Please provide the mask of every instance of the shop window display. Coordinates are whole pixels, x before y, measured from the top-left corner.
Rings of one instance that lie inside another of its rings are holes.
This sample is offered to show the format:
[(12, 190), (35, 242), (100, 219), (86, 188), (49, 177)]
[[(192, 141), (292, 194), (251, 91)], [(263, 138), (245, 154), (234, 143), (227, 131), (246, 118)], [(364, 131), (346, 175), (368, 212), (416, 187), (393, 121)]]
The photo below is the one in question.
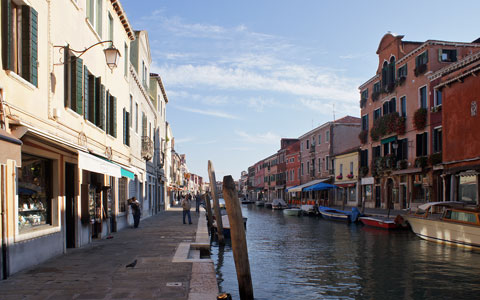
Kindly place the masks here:
[(19, 233), (25, 233), (39, 229), (43, 226), (52, 225), (52, 220), (51, 186), (52, 168), (52, 161), (47, 159), (22, 153), (22, 166), (19, 170), (18, 177), (18, 223)]

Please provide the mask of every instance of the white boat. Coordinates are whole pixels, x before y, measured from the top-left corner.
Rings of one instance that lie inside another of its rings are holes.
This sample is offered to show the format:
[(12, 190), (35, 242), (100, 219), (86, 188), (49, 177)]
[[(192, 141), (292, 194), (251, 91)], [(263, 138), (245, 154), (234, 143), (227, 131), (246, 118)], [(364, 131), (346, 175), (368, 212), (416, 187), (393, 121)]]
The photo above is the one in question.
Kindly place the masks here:
[(279, 199), (274, 199), (272, 202), (272, 209), (275, 210), (281, 210), (287, 208), (287, 205), (283, 199), (281, 199), (277, 198)]
[(300, 208), (287, 208), (289, 209), (284, 209), (283, 212), (284, 215), (293, 216), (297, 216), (301, 215), (302, 211)]
[(410, 225), (414, 233), (421, 238), (431, 241), (470, 248), (480, 249), (480, 211), (477, 206), (470, 206), (462, 202), (433, 202), (424, 204), (419, 206), (417, 211), (407, 214), (403, 216)]

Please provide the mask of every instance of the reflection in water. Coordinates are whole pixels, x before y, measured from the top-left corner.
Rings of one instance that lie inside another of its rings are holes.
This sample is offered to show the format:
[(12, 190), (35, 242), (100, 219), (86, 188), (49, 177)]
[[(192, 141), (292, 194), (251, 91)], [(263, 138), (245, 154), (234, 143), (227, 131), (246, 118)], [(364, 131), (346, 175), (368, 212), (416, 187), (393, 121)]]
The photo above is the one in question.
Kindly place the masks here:
[[(313, 217), (300, 217), (284, 216), (281, 211), (274, 211), (252, 205), (243, 205), (243, 215), (248, 217), (247, 228), (247, 239), (254, 291), (256, 299), (437, 299), (477, 299), (480, 291), (480, 253), (432, 243), (419, 239), (409, 231), (388, 232), (353, 224), (349, 225)], [(223, 250), (214, 244), (212, 248), (212, 257), (216, 263), (217, 276), (221, 291), (231, 293), (234, 299), (239, 299), (237, 280), (231, 247), (227, 245)]]

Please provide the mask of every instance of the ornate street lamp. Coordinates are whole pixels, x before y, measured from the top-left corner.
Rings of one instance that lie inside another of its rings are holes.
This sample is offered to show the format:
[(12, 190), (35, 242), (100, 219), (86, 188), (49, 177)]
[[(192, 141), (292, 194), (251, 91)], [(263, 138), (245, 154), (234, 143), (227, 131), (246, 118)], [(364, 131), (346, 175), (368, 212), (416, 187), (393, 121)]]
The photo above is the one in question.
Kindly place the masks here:
[[(112, 43), (111, 44), (107, 49), (104, 49), (104, 52), (107, 65), (112, 71), (113, 73), (113, 69), (117, 67), (118, 57), (122, 55), (120, 55), (120, 51), (116, 48), (114, 47), (113, 42), (114, 41), (109, 40), (105, 41), (102, 41), (94, 44), (88, 47), (83, 50), (75, 50), (68, 47), (70, 46), (54, 46), (54, 48), (61, 48), (60, 51), (63, 49), (64, 50), (68, 48), (68, 50), (73, 52), (79, 54), (78, 58), (80, 57), (89, 50), (94, 47), (100, 44), (108, 43)], [(65, 63), (67, 62), (65, 62), (58, 64), (54, 64), (57, 65), (61, 65)]]

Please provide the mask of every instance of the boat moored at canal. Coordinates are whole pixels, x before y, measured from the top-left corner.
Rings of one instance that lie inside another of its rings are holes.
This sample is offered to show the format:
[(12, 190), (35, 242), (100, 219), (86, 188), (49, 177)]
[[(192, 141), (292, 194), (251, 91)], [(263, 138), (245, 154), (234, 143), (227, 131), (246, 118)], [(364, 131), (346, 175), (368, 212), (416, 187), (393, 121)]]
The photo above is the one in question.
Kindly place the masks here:
[(403, 228), (400, 221), (399, 223), (396, 217), (395, 219), (386, 217), (376, 216), (363, 216), (358, 219), (363, 223), (363, 224), (367, 226), (385, 229), (389, 230), (394, 229), (398, 229)]
[(424, 204), (418, 207), (418, 211), (407, 214), (404, 217), (411, 227), (413, 232), (418, 236), (426, 240), (480, 250), (480, 211), (477, 206), (467, 205), (461, 202), (435, 202)]
[(289, 216), (300, 216), (302, 214), (302, 210), (299, 208), (293, 207), (295, 208), (288, 208), (283, 210), (283, 214)]
[(350, 222), (357, 222), (358, 218), (361, 214), (359, 210), (355, 207), (353, 207), (351, 212), (348, 212), (328, 207), (322, 206), (320, 206), (319, 209), (320, 214), (326, 219), (339, 221)]

